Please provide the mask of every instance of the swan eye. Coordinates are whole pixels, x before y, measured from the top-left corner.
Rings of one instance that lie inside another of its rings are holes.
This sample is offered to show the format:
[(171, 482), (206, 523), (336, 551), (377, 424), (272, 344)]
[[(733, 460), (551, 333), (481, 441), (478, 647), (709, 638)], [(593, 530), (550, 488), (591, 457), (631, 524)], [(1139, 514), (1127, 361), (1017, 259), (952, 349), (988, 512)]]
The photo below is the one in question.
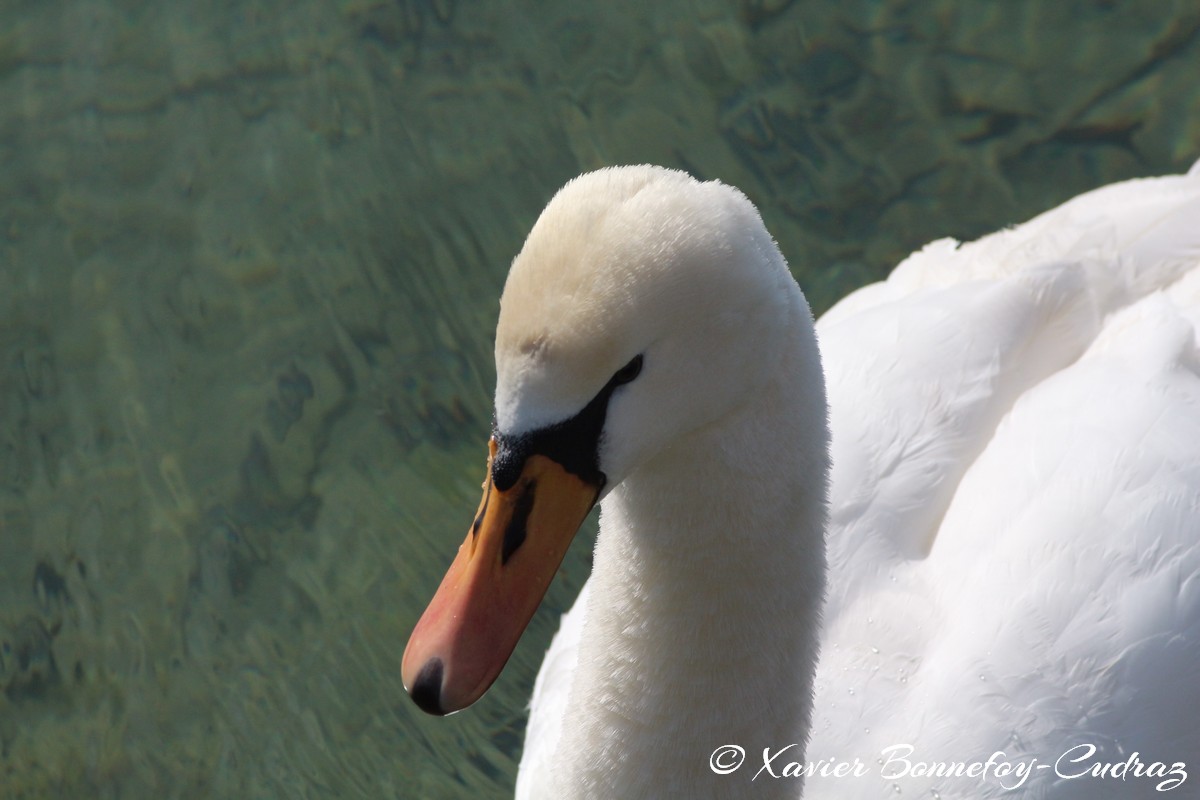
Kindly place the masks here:
[(623, 367), (614, 374), (610, 384), (616, 386), (630, 383), (639, 375), (642, 368), (643, 360), (643, 356), (639, 354)]

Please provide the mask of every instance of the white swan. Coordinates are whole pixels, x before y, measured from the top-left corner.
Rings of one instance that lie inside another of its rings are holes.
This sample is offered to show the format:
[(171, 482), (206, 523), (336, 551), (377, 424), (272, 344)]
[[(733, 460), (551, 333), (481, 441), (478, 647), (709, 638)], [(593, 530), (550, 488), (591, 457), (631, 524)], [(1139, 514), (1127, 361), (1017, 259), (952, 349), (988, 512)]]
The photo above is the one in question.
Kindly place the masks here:
[[(752, 205), (738, 191), (657, 167), (605, 169), (570, 182), (549, 204), (509, 272), (497, 332), (496, 422), (484, 498), (476, 522), (405, 650), (404, 682), (422, 708), (444, 714), (477, 700), (501, 669), (588, 507), (604, 499), (593, 575), (551, 646), (537, 683), (516, 794), (527, 798), (798, 797), (803, 789), (786, 764), (813, 762), (805, 797), (994, 797), (1021, 781), (1022, 797), (1141, 797), (1200, 780), (1180, 776), (1200, 754), (1200, 448), (1200, 173), (1117, 185), (1085, 195), (1020, 227), (964, 246), (937, 241), (899, 266), (888, 281), (854, 293), (821, 320), (824, 379), (809, 309)], [(828, 526), (829, 573), (820, 668), (815, 677)], [(1070, 776), (1105, 761), (1126, 763), (1122, 777)], [(827, 495), (825, 379), (831, 408), (833, 472)], [(983, 776), (924, 774), (989, 762)], [(723, 775), (734, 753), (727, 743), (745, 748), (742, 768)], [(998, 773), (995, 752), (1030, 772)]]

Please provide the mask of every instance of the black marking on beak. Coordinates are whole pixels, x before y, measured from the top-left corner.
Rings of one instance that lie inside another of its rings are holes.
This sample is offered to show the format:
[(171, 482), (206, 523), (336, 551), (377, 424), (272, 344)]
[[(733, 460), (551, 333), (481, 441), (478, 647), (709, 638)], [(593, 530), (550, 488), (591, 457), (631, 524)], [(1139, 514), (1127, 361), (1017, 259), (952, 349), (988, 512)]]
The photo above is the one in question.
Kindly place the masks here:
[(410, 695), (414, 702), (425, 712), (433, 715), (442, 716), (446, 713), (441, 706), (440, 697), (443, 680), (444, 666), (441, 659), (436, 657), (430, 659), (421, 669), (410, 691)]
[(509, 559), (524, 542), (526, 537), (528, 520), (534, 506), (536, 485), (536, 481), (531, 481), (523, 487), (505, 531), (502, 545), (501, 564), (506, 564)]
[(483, 503), (477, 516), (473, 522), (471, 529), (472, 536), (473, 538), (477, 536), (486, 514), (492, 490), (492, 482), (490, 479), (486, 484), (485, 495)]
[(617, 389), (635, 380), (642, 370), (644, 359), (642, 355), (638, 355), (616, 373), (592, 400), (574, 416), (539, 429), (516, 435), (501, 433), (493, 420), (493, 436), (498, 447), (492, 462), (492, 478), (497, 490), (508, 491), (518, 482), (527, 457), (537, 454), (546, 456), (580, 479), (596, 487), (598, 492), (606, 485), (607, 477), (599, 467), (599, 451), (609, 402)]

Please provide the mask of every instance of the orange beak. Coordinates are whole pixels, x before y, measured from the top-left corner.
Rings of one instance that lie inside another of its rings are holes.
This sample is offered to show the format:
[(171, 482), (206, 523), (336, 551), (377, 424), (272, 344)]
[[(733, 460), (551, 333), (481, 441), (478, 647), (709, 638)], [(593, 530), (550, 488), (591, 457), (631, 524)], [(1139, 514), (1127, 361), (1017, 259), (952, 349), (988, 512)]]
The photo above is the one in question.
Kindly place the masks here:
[(492, 464), (497, 447), (494, 437), (489, 443), (488, 474), (479, 511), (450, 568), (411, 635), (402, 660), (402, 678), (407, 691), (422, 709), (433, 714), (449, 714), (467, 707), (484, 694), (498, 676), (545, 593), (578, 528), (597, 499), (601, 488), (577, 477), (543, 455), (528, 455), (517, 482), (504, 492), (493, 487)]

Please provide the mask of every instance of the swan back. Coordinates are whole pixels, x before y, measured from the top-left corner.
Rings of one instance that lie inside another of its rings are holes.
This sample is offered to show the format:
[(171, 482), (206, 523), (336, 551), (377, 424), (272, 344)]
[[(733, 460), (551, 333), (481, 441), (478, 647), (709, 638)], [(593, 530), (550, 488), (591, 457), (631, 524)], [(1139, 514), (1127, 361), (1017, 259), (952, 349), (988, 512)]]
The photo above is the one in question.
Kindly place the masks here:
[[(1027, 223), (962, 246), (948, 240), (932, 244), (903, 263), (887, 281), (851, 296), (820, 321), (835, 435), (829, 587), (813, 751), (875, 759), (888, 747), (909, 742), (920, 747), (911, 760), (980, 761), (1000, 750), (1011, 760), (1053, 760), (1074, 746), (1095, 745), (1097, 752), (1079, 771), (1101, 761), (1122, 762), (1134, 751), (1170, 766), (1200, 751), (1200, 731), (1181, 709), (1200, 704), (1200, 352), (1200, 174), (1127, 182), (1086, 194)], [(1049, 768), (1029, 776), (1025, 796), (1050, 798), (1148, 796), (1154, 783), (1137, 788), (1121, 781), (1062, 780)], [(906, 793), (997, 797), (1008, 793), (998, 780), (972, 783), (908, 776), (894, 782)], [(850, 783), (812, 781), (811, 797), (859, 797)]]

